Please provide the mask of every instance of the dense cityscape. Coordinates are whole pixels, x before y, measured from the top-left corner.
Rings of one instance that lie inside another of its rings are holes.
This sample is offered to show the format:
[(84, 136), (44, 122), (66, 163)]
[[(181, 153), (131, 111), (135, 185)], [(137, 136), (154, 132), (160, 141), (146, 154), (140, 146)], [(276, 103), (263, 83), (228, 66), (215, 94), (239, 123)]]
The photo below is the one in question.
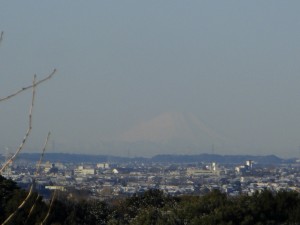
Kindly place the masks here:
[(18, 160), (4, 171), (3, 176), (18, 183), (19, 186), (28, 189), (34, 180), (36, 185), (37, 191), (47, 199), (51, 197), (51, 191), (56, 190), (67, 193), (71, 196), (77, 193), (80, 197), (103, 200), (131, 196), (136, 193), (142, 193), (151, 189), (158, 189), (169, 195), (176, 196), (189, 194), (190, 195), (203, 195), (213, 190), (218, 190), (230, 196), (236, 196), (242, 194), (247, 195), (251, 195), (257, 191), (268, 190), (275, 192), (284, 190), (300, 192), (300, 164), (296, 159), (294, 163), (284, 164), (263, 164), (250, 160), (245, 161), (238, 164), (225, 164), (213, 162), (176, 163), (170, 162), (145, 162), (134, 159), (126, 162), (100, 162), (96, 163), (86, 162), (69, 162), (65, 163), (54, 161), (48, 161), (44, 162), (39, 165), (39, 171), (37, 171), (37, 162), (30, 162), (22, 160)]

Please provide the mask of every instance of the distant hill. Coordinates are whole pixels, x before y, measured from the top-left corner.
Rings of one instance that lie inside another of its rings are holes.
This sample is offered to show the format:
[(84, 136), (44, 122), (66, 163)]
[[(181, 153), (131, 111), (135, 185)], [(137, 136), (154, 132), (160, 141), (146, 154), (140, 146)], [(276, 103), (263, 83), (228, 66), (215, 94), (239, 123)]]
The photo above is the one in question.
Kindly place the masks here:
[(174, 162), (178, 163), (183, 162), (187, 163), (192, 162), (211, 162), (236, 164), (245, 162), (247, 160), (251, 160), (261, 164), (278, 164), (287, 162), (287, 160), (282, 159), (274, 155), (261, 156), (243, 155), (226, 155), (204, 154), (200, 154), (198, 155), (158, 155), (153, 157), (151, 161), (158, 162)]
[[(223, 164), (238, 164), (243, 163), (247, 160), (252, 160), (260, 164), (273, 164), (290, 163), (295, 162), (295, 159), (282, 159), (274, 155), (261, 156), (245, 155), (222, 155), (210, 154), (188, 155), (157, 155), (150, 158), (145, 158), (141, 157), (135, 158), (122, 157), (103, 155), (92, 155), (78, 154), (56, 153), (46, 153), (44, 160), (46, 161), (68, 163), (87, 163), (110, 162), (128, 162), (132, 161), (141, 162), (161, 162), (182, 163), (205, 162), (215, 162)], [(40, 157), (40, 153), (23, 153), (19, 155), (18, 160), (22, 160), (34, 162), (38, 161)]]
[[(118, 162), (125, 161), (128, 159), (121, 157), (102, 155), (95, 155), (79, 154), (59, 153), (46, 153), (44, 157), (44, 161), (58, 162), (67, 163), (82, 163), (86, 162), (91, 163), (105, 162), (110, 161), (116, 161)], [(40, 153), (23, 153), (19, 155), (18, 160), (38, 161), (40, 158)]]

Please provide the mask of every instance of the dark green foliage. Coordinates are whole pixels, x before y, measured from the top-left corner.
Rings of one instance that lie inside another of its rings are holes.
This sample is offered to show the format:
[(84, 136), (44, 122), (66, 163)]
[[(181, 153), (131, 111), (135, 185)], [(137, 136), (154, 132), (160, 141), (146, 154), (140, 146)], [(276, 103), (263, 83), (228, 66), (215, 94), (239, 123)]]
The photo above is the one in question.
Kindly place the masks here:
[(51, 210), (50, 216), (47, 224), (55, 224), (72, 225), (76, 224), (85, 225), (102, 225), (107, 224), (108, 218), (111, 212), (110, 208), (108, 206), (105, 202), (99, 201), (72, 201), (65, 199), (60, 199), (55, 201)]
[(4, 220), (6, 217), (6, 212), (8, 206), (7, 204), (10, 199), (14, 196), (14, 192), (19, 189), (18, 188), (15, 182), (6, 179), (0, 175), (0, 221), (4, 221)]
[[(150, 210), (150, 212), (152, 208), (157, 208), (159, 209), (176, 204), (176, 198), (165, 195), (162, 190), (155, 189), (151, 189), (140, 195), (137, 194), (132, 197), (128, 198), (121, 202), (116, 206), (114, 211), (110, 222), (116, 220), (122, 223), (119, 224), (129, 224), (134, 218), (143, 214), (144, 210)], [(158, 212), (154, 211), (148, 215), (149, 219), (154, 216), (152, 215)]]
[(262, 224), (300, 224), (300, 197), (299, 193), (286, 191), (275, 194), (270, 191), (257, 192), (252, 196), (246, 196), (242, 195), (237, 197), (229, 197), (217, 191), (214, 191), (202, 197), (192, 196), (188, 196), (182, 197), (180, 202), (174, 211), (178, 218), (182, 223), (186, 222), (188, 224), (228, 224), (237, 225), (241, 224), (245, 225)]
[[(106, 224), (111, 225), (122, 225), (126, 224), (137, 225), (141, 224), (146, 225), (181, 225), (185, 224), (194, 225), (211, 225), (215, 224), (222, 225), (245, 225), (300, 224), (300, 193), (288, 191), (283, 191), (276, 193), (266, 190), (261, 192), (257, 192), (250, 196), (241, 195), (237, 197), (229, 197), (219, 191), (213, 191), (203, 196), (189, 196), (173, 197), (166, 195), (161, 190), (149, 190), (142, 194), (133, 196), (122, 200), (121, 199), (110, 202), (109, 204), (102, 201), (91, 200), (89, 201), (76, 199), (68, 200), (67, 196), (57, 198), (52, 207), (46, 224), (67, 225), (102, 225)], [(26, 197), (28, 193), (26, 191), (19, 189), (15, 183), (0, 176), (0, 223), (2, 223), (11, 213), (15, 211), (20, 204)], [(31, 225), (38, 224), (44, 219), (48, 211), (49, 206), (43, 202), (41, 197), (37, 198), (37, 194), (33, 194), (29, 200), (10, 222), (14, 225), (23, 224)], [(35, 208), (28, 218), (30, 208), (35, 204)]]
[[(31, 195), (27, 202), (22, 208), (18, 210), (18, 208), (27, 196), (28, 192), (20, 189), (15, 182), (6, 179), (0, 176), (0, 223), (4, 222), (12, 213), (16, 212), (15, 216), (12, 218), (8, 224), (14, 225), (19, 224), (35, 224), (42, 221), (43, 215), (44, 217), (47, 209), (46, 203), (42, 202), (42, 198), (37, 198), (37, 194), (35, 193)], [(36, 206), (30, 215), (29, 214), (30, 210), (33, 205)]]
[(151, 208), (143, 209), (138, 213), (136, 217), (132, 219), (130, 224), (135, 225), (141, 225), (139, 224), (148, 225), (178, 225), (182, 224), (180, 220), (178, 219), (177, 215), (175, 215), (173, 211), (169, 210), (156, 208), (154, 207), (149, 207)]

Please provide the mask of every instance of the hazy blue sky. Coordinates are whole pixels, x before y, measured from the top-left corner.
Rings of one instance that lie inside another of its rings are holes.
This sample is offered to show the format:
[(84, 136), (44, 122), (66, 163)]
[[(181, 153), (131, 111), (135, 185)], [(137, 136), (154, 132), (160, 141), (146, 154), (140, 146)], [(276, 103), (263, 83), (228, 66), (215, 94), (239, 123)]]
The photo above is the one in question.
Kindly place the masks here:
[[(34, 128), (30, 139), (24, 151), (37, 151), (43, 143), (48, 130), (52, 130), (52, 140), (55, 140), (55, 151), (109, 154), (107, 153), (126, 155), (129, 147), (111, 150), (104, 142), (117, 140), (120, 135), (133, 127), (169, 112), (192, 114), (200, 120), (210, 129), (228, 139), (228, 143), (216, 147), (215, 152), (222, 154), (274, 154), (285, 157), (300, 156), (300, 13), (300, 1), (210, 1), (72, 1), (1, 1), (0, 10), (0, 29), (6, 33), (0, 47), (0, 96), (4, 96), (22, 86), (29, 84), (35, 72), (40, 78), (51, 72), (54, 67), (58, 69), (56, 77), (39, 87), (34, 115)], [(8, 147), (12, 152), (18, 146), (26, 131), (28, 110), (30, 102), (30, 91), (10, 101), (1, 103), (0, 136), (0, 154)], [(142, 149), (131, 154), (142, 156), (157, 153)], [(174, 149), (174, 153), (197, 153), (193, 150), (187, 152)], [(200, 145), (198, 153), (206, 151)]]

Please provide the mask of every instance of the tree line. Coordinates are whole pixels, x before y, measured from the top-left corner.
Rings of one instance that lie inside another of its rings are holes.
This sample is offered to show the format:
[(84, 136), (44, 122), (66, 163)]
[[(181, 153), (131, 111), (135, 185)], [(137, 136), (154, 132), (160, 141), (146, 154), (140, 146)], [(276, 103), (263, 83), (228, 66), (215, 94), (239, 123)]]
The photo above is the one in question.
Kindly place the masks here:
[(275, 193), (268, 190), (254, 193), (252, 196), (242, 195), (235, 197), (230, 197), (216, 190), (202, 196), (185, 195), (176, 197), (167, 195), (161, 190), (154, 189), (123, 199), (115, 199), (108, 202), (97, 200), (85, 200), (78, 198), (70, 198), (64, 195), (58, 195), (51, 203), (43, 201), (43, 198), (36, 193), (32, 194), (26, 203), (22, 208), (18, 209), (19, 206), (28, 195), (27, 191), (20, 189), (16, 183), (1, 176), (0, 177), (0, 221), (1, 225), (13, 212), (16, 212), (7, 224), (11, 225), (26, 224), (31, 225), (35, 224), (56, 225), (73, 225), (77, 224), (84, 225), (142, 225), (182, 225), (187, 224), (196, 225), (203, 224), (207, 225), (214, 224), (235, 225), (300, 224), (300, 194), (293, 191), (282, 191)]

